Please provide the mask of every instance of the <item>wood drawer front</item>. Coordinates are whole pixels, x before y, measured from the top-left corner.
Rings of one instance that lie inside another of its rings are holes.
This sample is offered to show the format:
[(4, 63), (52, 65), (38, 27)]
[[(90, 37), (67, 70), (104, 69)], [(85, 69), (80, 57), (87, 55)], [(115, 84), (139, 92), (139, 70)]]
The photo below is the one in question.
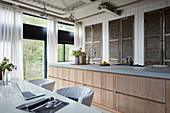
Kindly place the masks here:
[(49, 66), (48, 71), (48, 76), (59, 78), (63, 78), (62, 77), (63, 72), (62, 74), (62, 68), (53, 66)]
[(70, 69), (67, 68), (63, 68), (63, 79), (68, 80), (70, 79)]
[(52, 79), (55, 80), (54, 90), (58, 89), (56, 88), (61, 88), (62, 86), (62, 80), (60, 79), (55, 78), (51, 77), (48, 77), (48, 79)]
[(63, 87), (69, 87), (70, 85), (69, 86), (69, 81), (64, 81), (63, 79), (62, 86)]
[(113, 92), (101, 89), (87, 86), (85, 86), (91, 88), (94, 92), (93, 102), (104, 106), (107, 107), (114, 109), (115, 107), (115, 96)]
[(165, 104), (165, 80), (156, 79), (140, 77), (128, 76), (120, 75), (116, 75), (116, 91), (119, 92), (126, 94), (127, 94), (140, 97), (153, 100), (161, 102), (164, 102)]
[(48, 68), (48, 76), (52, 76), (53, 74), (53, 68), (54, 67), (50, 66)]
[(55, 86), (54, 90), (56, 90), (58, 88), (62, 88), (62, 80), (60, 79), (54, 79), (55, 81)]
[(114, 78), (113, 74), (106, 73), (100, 72), (86, 71), (84, 71), (84, 84), (85, 84), (97, 87), (106, 89), (111, 90), (113, 91), (114, 89)]
[(70, 79), (69, 80), (74, 82), (83, 83), (83, 71), (82, 70), (70, 69)]
[(167, 80), (166, 83), (166, 113), (170, 113), (170, 80)]
[(63, 80), (62, 84), (62, 88), (63, 87), (76, 86), (84, 86), (81, 84), (76, 83)]
[(69, 86), (84, 86), (82, 84), (71, 82), (69, 82)]
[(116, 110), (120, 111), (124, 113), (165, 113), (165, 104), (154, 102), (138, 98), (133, 97), (120, 94), (116, 94)]
[(63, 74), (62, 68), (58, 67), (53, 67), (53, 77), (60, 78), (62, 78), (62, 74)]

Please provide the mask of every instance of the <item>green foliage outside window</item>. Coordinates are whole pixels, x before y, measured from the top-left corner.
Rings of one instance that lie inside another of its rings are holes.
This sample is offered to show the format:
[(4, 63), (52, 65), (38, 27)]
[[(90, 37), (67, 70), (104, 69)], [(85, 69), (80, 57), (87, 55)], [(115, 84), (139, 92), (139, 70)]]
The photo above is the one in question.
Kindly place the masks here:
[(63, 61), (63, 44), (58, 44), (58, 61), (61, 62)]
[[(72, 53), (72, 51), (74, 47), (74, 45), (66, 44), (65, 45), (65, 62), (69, 62), (73, 60)], [(63, 56), (63, 50), (64, 44), (58, 44), (58, 60), (59, 62), (63, 62), (64, 61)]]
[(61, 30), (67, 31), (74, 32), (74, 26), (70, 26), (62, 24), (58, 24), (58, 29)]
[(47, 27), (47, 20), (45, 19), (40, 18), (36, 17), (23, 14), (23, 23), (28, 24), (39, 26), (43, 27)]
[(65, 60), (66, 62), (70, 62), (73, 61), (72, 52), (73, 48), (74, 50), (74, 45), (72, 45), (66, 44), (65, 47)]
[(44, 42), (42, 41), (32, 40), (24, 39), (23, 42), (23, 59), (24, 75), (24, 79), (29, 80), (27, 79), (41, 78), (43, 77), (44, 69)]

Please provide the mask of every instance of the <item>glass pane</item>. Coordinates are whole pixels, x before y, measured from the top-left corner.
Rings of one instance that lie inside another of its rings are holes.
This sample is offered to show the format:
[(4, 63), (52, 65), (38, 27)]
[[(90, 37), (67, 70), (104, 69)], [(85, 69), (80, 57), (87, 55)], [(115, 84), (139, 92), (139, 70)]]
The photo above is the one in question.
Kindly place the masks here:
[(65, 45), (61, 44), (58, 44), (58, 60), (59, 62), (63, 62), (63, 46)]
[(34, 25), (38, 26), (47, 27), (47, 20), (45, 19), (40, 18), (32, 16), (26, 15), (23, 14), (23, 23), (28, 24)]
[(72, 50), (74, 49), (74, 45), (65, 44), (65, 61), (68, 62), (72, 62), (73, 61)]
[(23, 54), (24, 70), (24, 79), (28, 80), (38, 78), (43, 78), (44, 76), (44, 41), (31, 40), (25, 39), (23, 41)]
[(62, 24), (58, 24), (58, 29), (61, 30), (67, 31), (74, 32), (74, 26), (71, 26)]

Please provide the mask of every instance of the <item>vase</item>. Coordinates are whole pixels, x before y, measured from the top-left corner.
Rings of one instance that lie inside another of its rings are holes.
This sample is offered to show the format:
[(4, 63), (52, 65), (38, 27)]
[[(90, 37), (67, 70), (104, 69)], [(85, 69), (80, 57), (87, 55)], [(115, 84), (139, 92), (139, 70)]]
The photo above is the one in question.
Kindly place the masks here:
[(83, 56), (79, 56), (79, 63), (82, 64), (83, 64)]
[(8, 74), (7, 70), (3, 71), (2, 72), (2, 79), (3, 85), (8, 85)]
[(3, 83), (2, 77), (3, 79), (2, 75), (2, 71), (0, 71), (0, 84), (4, 84)]
[(79, 57), (74, 57), (74, 63), (79, 63)]

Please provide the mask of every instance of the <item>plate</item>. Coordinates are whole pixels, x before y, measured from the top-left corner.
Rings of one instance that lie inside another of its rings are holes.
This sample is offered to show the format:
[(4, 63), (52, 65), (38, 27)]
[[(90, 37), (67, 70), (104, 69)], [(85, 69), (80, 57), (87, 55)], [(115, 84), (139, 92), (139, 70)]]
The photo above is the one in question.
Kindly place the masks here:
[(110, 66), (110, 64), (98, 64), (101, 66)]

